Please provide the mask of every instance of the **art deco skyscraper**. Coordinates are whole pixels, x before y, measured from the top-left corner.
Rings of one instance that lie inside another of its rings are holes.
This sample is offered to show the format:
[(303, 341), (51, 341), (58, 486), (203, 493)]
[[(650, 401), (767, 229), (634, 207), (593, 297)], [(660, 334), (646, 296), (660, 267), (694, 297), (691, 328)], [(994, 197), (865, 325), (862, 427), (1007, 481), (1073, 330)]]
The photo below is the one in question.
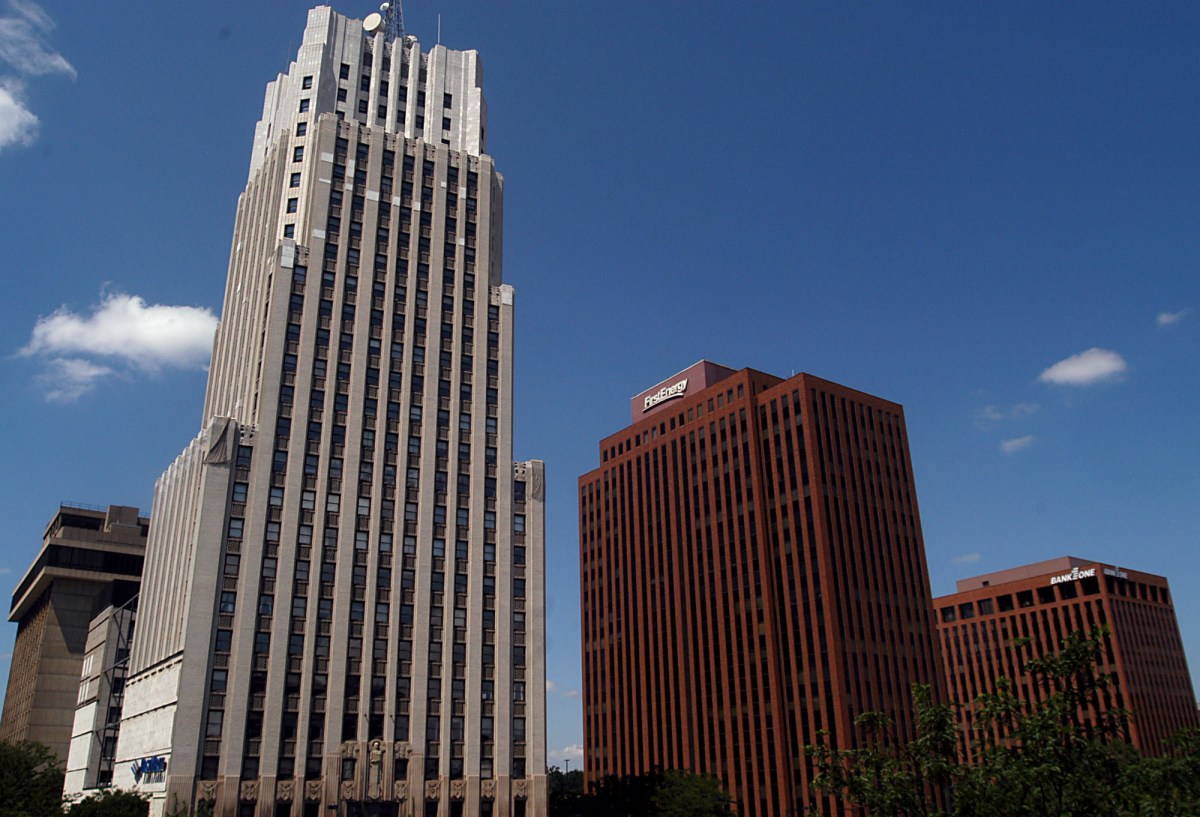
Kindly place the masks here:
[[(937, 684), (940, 675), (913, 474), (902, 406), (805, 374), (783, 379), (748, 369), (737, 371), (703, 361), (633, 398), (632, 425), (600, 442), (600, 467), (579, 479), (586, 776), (641, 774), (659, 766), (719, 775), (744, 817), (804, 814), (811, 803), (814, 771), (804, 747), (823, 738), (844, 749), (857, 745), (854, 716), (873, 709), (890, 713), (900, 734), (913, 734), (910, 686), (915, 681)], [(835, 802), (823, 801), (821, 814), (841, 813)]]
[(239, 199), (222, 320), (216, 337), (201, 434), (157, 482), (138, 626), (132, 649), (114, 783), (152, 793), (156, 810), (208, 801), (219, 815), (319, 817), (351, 813), (419, 815), (529, 815), (545, 813), (543, 560), (543, 464), (512, 461), (513, 290), (501, 278), (502, 178), (486, 153), (487, 123), (479, 55), (438, 46), (428, 51), (400, 30), (395, 11), (354, 21), (321, 6), (312, 10), (296, 60), (267, 87), (245, 191)]

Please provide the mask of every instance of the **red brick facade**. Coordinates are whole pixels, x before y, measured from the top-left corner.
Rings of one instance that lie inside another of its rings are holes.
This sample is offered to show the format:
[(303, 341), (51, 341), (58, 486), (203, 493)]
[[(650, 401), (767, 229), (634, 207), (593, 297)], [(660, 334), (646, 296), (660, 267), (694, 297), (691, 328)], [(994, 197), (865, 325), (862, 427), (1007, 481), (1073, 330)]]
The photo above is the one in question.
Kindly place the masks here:
[[(1147, 753), (1159, 753), (1164, 739), (1181, 727), (1200, 725), (1194, 694), (1166, 578), (1072, 557), (1066, 557), (958, 582), (958, 592), (934, 600), (948, 689), (953, 699), (969, 703), (982, 693), (993, 691), (998, 677), (1012, 678), (1017, 695), (1035, 701), (1044, 694), (1021, 669), (1026, 653), (1010, 648), (1013, 639), (1029, 638), (1033, 656), (1056, 652), (1066, 634), (1107, 625), (1111, 632), (1103, 657), (1103, 670), (1115, 674), (1116, 683), (1106, 704), (1131, 711), (1130, 742)], [(970, 738), (971, 716), (969, 707), (959, 711), (964, 732)]]
[(702, 389), (675, 388), (695, 366), (634, 399), (634, 416), (654, 396), (640, 421), (601, 442), (601, 467), (580, 478), (581, 566), (585, 765), (588, 778), (641, 773), (658, 766), (712, 773), (721, 778), (744, 816), (800, 815), (808, 803), (812, 769), (803, 751), (823, 728), (840, 748), (853, 745), (852, 719), (865, 710), (889, 711), (902, 734), (911, 731), (910, 684), (940, 678), (926, 566), (903, 411), (899, 405), (804, 374), (785, 380), (751, 370), (711, 369)]

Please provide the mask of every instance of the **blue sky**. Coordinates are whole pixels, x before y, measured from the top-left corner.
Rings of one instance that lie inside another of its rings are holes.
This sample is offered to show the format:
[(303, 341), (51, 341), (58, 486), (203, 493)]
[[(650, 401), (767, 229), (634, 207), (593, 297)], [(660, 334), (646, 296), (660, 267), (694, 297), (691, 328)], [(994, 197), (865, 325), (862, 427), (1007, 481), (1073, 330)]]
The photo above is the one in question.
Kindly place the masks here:
[[(516, 456), (548, 461), (550, 760), (581, 758), (576, 478), (597, 465), (598, 440), (628, 424), (628, 397), (701, 358), (785, 375), (804, 370), (905, 404), (934, 594), (951, 592), (954, 579), (1070, 553), (1169, 576), (1194, 677), (1200, 669), (1200, 596), (1189, 589), (1200, 570), (1200, 381), (1200, 151), (1200, 5), (1193, 3), (975, 3), (429, 2), (407, 5), (408, 28), (425, 43), (442, 42), (483, 53), (491, 151), (506, 178), (505, 279), (517, 288)], [(26, 568), (59, 501), (149, 506), (153, 481), (199, 429), (208, 334), (222, 297), (236, 198), (243, 185), (264, 86), (294, 55), (306, 19), (304, 2), (108, 4), (0, 0), (0, 373), (0, 501), (7, 532), (0, 550), (0, 590), (8, 592)], [(0, 673), (6, 676), (15, 626), (0, 630)], [(360, 17), (373, 6), (335, 6)]]

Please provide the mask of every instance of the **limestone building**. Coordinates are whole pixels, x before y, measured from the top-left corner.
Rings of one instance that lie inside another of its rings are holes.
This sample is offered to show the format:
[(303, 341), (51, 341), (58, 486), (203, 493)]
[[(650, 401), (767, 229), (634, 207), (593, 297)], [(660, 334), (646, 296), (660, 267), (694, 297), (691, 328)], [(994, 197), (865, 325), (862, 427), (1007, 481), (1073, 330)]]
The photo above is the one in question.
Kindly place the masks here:
[(545, 814), (543, 463), (512, 461), (513, 290), (501, 279), (502, 178), (486, 151), (487, 115), (478, 53), (423, 46), (402, 31), (396, 11), (356, 21), (319, 6), (311, 11), (296, 60), (267, 85), (262, 116), (256, 128), (247, 186), (239, 199), (221, 324), (216, 336), (201, 432), (157, 482), (144, 581), (125, 691), (114, 784), (151, 794), (154, 814), (200, 803), (220, 817), (353, 814), (503, 816)]
[(66, 760), (91, 619), (107, 605), (123, 604), (136, 594), (142, 569), (148, 519), (139, 515), (137, 508), (118, 506), (104, 508), (63, 504), (46, 528), (39, 554), (14, 591), (8, 620), (18, 623), (0, 729), (0, 741), (15, 742), (28, 740), (46, 744), (61, 759)]

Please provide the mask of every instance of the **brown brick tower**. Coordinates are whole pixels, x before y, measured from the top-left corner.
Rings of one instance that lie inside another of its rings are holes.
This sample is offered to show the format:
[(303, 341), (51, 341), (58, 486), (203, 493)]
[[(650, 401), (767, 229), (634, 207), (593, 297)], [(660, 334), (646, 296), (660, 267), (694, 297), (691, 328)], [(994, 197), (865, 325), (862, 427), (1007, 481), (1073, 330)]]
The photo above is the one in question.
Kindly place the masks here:
[[(1044, 694), (1022, 670), (1023, 653), (1009, 648), (1014, 639), (1028, 638), (1034, 656), (1055, 652), (1066, 635), (1107, 625), (1111, 633), (1103, 658), (1103, 669), (1116, 675), (1109, 705), (1129, 710), (1131, 717), (1129, 740), (1144, 752), (1159, 753), (1164, 739), (1180, 728), (1199, 725), (1193, 689), (1166, 578), (1069, 556), (958, 581), (956, 593), (935, 600), (947, 687), (955, 700), (966, 702), (994, 689), (998, 677), (1012, 678), (1016, 695), (1037, 701)], [(969, 736), (970, 709), (960, 710), (961, 726)]]
[(743, 815), (799, 815), (808, 803), (811, 769), (803, 751), (823, 728), (837, 747), (854, 745), (853, 717), (866, 710), (890, 712), (901, 734), (911, 730), (910, 685), (915, 681), (935, 682), (940, 674), (916, 497), (902, 406), (804, 374), (786, 380), (748, 369), (738, 372), (703, 361), (633, 398), (633, 425), (601, 441), (601, 467), (580, 478), (580, 502), (585, 751), (588, 778), (641, 773), (657, 766), (713, 773), (722, 779)]

